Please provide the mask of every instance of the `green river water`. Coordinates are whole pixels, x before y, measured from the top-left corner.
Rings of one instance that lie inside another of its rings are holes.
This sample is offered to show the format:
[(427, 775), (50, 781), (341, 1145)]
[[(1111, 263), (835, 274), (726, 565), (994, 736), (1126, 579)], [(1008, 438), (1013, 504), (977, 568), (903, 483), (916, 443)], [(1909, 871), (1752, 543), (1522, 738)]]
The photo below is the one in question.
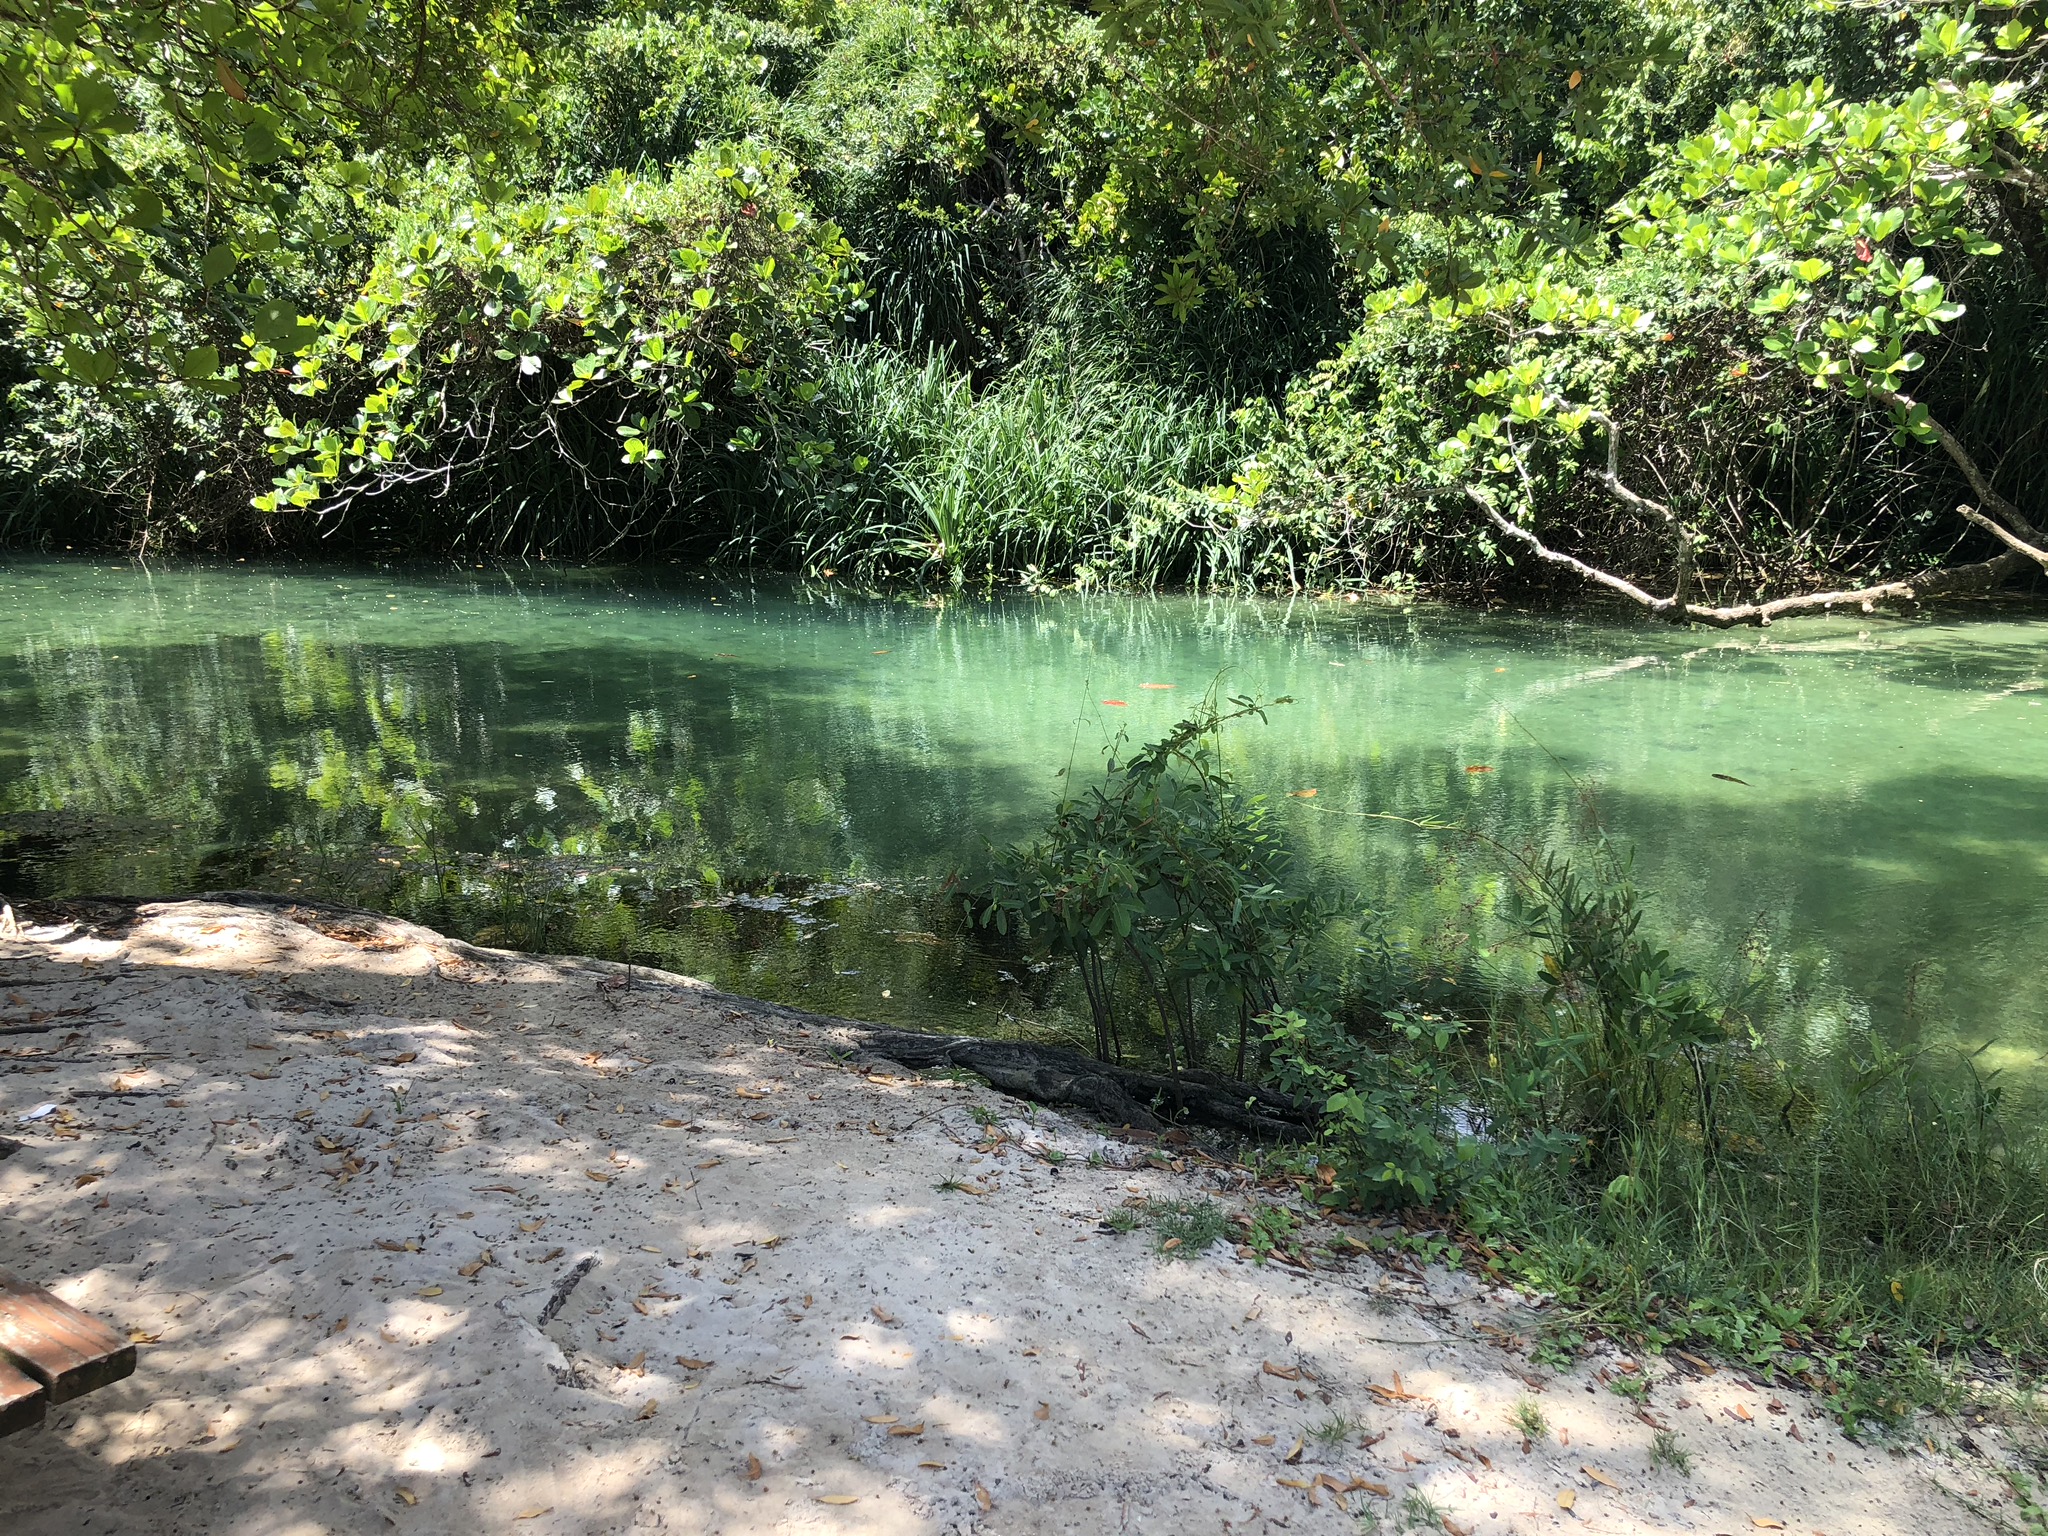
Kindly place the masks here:
[(1518, 847), (1569, 846), (1596, 824), (1632, 855), (1661, 935), (1710, 976), (1743, 964), (1772, 978), (1779, 1028), (1820, 1038), (1866, 1027), (1903, 1042), (1958, 1043), (2023, 1081), (2038, 1078), (2048, 1042), (2048, 620), (2012, 613), (1813, 620), (1721, 636), (1575, 618), (1383, 604), (1061, 596), (930, 602), (678, 574), (532, 574), (247, 566), (149, 571), (101, 562), (17, 559), (0, 564), (0, 897), (263, 887), (377, 905), (489, 942), (637, 959), (824, 1012), (984, 1033), (1062, 1027), (1064, 998), (973, 941), (936, 882), (1040, 823), (1061, 792), (1060, 769), (1094, 772), (1110, 732), (1157, 733), (1208, 686), (1295, 701), (1228, 738), (1232, 766), (1276, 802), (1325, 885), (1358, 891), (1424, 960), (1481, 945), (1507, 973), (1516, 961), (1493, 908), (1502, 862), (1482, 845), (1361, 818), (1365, 811), (1447, 819)]

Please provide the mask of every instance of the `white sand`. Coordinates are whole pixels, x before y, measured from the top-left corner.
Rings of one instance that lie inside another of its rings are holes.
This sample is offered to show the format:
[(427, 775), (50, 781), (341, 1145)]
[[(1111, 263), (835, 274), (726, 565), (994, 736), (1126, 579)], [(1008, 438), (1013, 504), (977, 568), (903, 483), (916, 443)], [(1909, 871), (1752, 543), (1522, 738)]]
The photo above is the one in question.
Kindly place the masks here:
[[(1691, 1477), (1651, 1463), (1652, 1427), (1594, 1377), (1616, 1354), (1554, 1376), (1480, 1331), (1531, 1337), (1542, 1314), (1443, 1270), (1419, 1285), (1363, 1259), (1309, 1273), (1248, 1262), (1222, 1244), (1189, 1263), (1157, 1259), (1146, 1236), (1103, 1233), (1101, 1216), (1134, 1195), (1247, 1197), (1225, 1170), (1088, 1167), (1091, 1150), (1131, 1161), (1134, 1149), (979, 1087), (852, 1070), (831, 1058), (831, 1035), (751, 1011), (682, 978), (479, 951), (395, 921), (309, 924), (263, 908), (185, 902), (148, 906), (124, 933), (38, 932), (0, 944), (0, 1024), (60, 1021), (61, 1031), (0, 1038), (0, 1049), (54, 1053), (54, 1069), (0, 1065), (0, 1130), (29, 1144), (0, 1165), (0, 1260), (147, 1340), (134, 1378), (52, 1411), (47, 1426), (0, 1442), (0, 1533), (601, 1532), (1353, 1532), (1367, 1509), (1397, 1530), (1410, 1492), (1433, 1500), (1450, 1532), (1981, 1532), (2013, 1517), (1988, 1461), (1941, 1445), (1869, 1450), (1846, 1440), (1804, 1394), (1721, 1371), (1702, 1381), (1650, 1360), (1651, 1411), (1692, 1453)], [(1506, 1420), (1528, 1377), (1553, 1435), (1528, 1449)], [(586, 1255), (596, 1260), (552, 1323), (535, 1325), (558, 1280)], [(1295, 1442), (1336, 1414), (1354, 1426), (1333, 1444)], [(994, 1109), (1009, 1139), (992, 1146), (972, 1107)], [(117, 1086), (151, 1091), (136, 1098), (71, 1097)]]

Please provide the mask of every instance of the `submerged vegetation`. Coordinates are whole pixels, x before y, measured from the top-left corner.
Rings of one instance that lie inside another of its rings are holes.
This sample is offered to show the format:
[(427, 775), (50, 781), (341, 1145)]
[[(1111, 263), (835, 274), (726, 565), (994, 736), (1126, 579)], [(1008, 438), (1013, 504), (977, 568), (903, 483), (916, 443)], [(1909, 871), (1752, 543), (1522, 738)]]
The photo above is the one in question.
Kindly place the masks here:
[(1838, 601), (1872, 604), (2039, 578), (2043, 539), (2021, 492), (2041, 468), (2048, 207), (2039, 4), (1969, 10), (1788, 0), (1389, 7), (932, 0), (636, 0), (240, 10), (170, 2), (116, 15), (70, 0), (11, 21), (0, 179), (5, 414), (0, 537), (16, 544), (446, 553), (481, 559), (666, 554), (933, 584), (1188, 584), (1236, 588), (1596, 586), (1666, 618), (1731, 625)]

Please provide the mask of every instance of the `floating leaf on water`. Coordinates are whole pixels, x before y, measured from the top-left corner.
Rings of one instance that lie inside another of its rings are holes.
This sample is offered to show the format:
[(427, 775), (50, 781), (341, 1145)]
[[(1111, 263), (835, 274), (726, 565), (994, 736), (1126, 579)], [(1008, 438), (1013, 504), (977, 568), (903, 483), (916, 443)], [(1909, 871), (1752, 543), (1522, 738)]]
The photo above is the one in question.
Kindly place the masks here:
[(1316, 788), (1309, 788), (1288, 793), (1290, 798), (1315, 798), (1320, 791)]
[(1100, 701), (1101, 704), (1108, 707), (1128, 707), (1127, 701), (1112, 699), (1105, 699)]
[(1718, 780), (1732, 783), (1746, 787), (1752, 787), (1748, 782), (1732, 775), (1716, 772), (1711, 776)]
[(1153, 690), (1172, 690), (1178, 685), (1148, 682), (1140, 685), (1142, 689)]
[(1479, 774), (1490, 773), (1496, 770), (1490, 765), (1469, 765), (1463, 770), (1469, 774)]

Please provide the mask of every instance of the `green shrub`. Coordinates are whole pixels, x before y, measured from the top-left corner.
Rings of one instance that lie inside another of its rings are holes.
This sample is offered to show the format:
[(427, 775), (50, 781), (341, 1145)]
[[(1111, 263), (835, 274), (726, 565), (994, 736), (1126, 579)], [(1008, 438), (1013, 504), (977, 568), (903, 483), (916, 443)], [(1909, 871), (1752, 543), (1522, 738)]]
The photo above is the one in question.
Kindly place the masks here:
[(767, 88), (771, 61), (755, 49), (754, 26), (727, 11), (673, 16), (651, 14), (606, 21), (573, 35), (548, 62), (552, 79), (539, 113), (544, 165), (555, 186), (576, 191), (616, 170), (656, 172), (687, 161), (703, 146), (771, 133), (779, 107)]
[[(1159, 741), (1133, 749), (1119, 733), (1102, 783), (1062, 802), (1043, 838), (999, 857), (989, 891), (968, 906), (980, 923), (1076, 965), (1086, 991), (1101, 1059), (1120, 1059), (1125, 1052), (1124, 1024), (1150, 1017), (1168, 1067), (1201, 1065), (1234, 1037), (1237, 1072), (1244, 1072), (1253, 1021), (1281, 1004), (1306, 977), (1305, 947), (1327, 914), (1290, 879), (1293, 856), (1262, 802), (1239, 793), (1222, 763), (1220, 733), (1226, 724), (1264, 716), (1264, 706), (1240, 697), (1223, 710), (1212, 697)], [(1122, 993), (1139, 998), (1140, 1018), (1131, 1020)]]
[[(850, 251), (836, 228), (813, 217), (793, 187), (794, 168), (764, 149), (719, 145), (661, 181), (614, 176), (579, 196), (507, 206), (467, 205), (459, 186), (436, 186), (387, 243), (358, 292), (297, 351), (257, 344), (250, 367), (289, 370), (298, 409), (277, 412), (266, 428), (280, 473), (261, 511), (318, 508), (324, 516), (356, 496), (421, 487), (465, 491), (483, 543), (499, 547), (529, 525), (557, 535), (608, 527), (614, 542), (637, 526), (660, 525), (687, 501), (698, 458), (757, 453), (788, 424), (800, 424), (815, 392), (819, 350), (854, 295)], [(779, 444), (783, 454), (822, 452), (801, 440)]]
[(1460, 1133), (1455, 1113), (1465, 1097), (1445, 1054), (1461, 1029), (1454, 1020), (1403, 1010), (1386, 1016), (1387, 1039), (1378, 1045), (1325, 1015), (1280, 1008), (1265, 1018), (1275, 1082), (1321, 1109), (1319, 1149), (1337, 1174), (1330, 1198), (1353, 1206), (1376, 1209), (1434, 1205), (1456, 1197), (1491, 1164), (1486, 1143)]

